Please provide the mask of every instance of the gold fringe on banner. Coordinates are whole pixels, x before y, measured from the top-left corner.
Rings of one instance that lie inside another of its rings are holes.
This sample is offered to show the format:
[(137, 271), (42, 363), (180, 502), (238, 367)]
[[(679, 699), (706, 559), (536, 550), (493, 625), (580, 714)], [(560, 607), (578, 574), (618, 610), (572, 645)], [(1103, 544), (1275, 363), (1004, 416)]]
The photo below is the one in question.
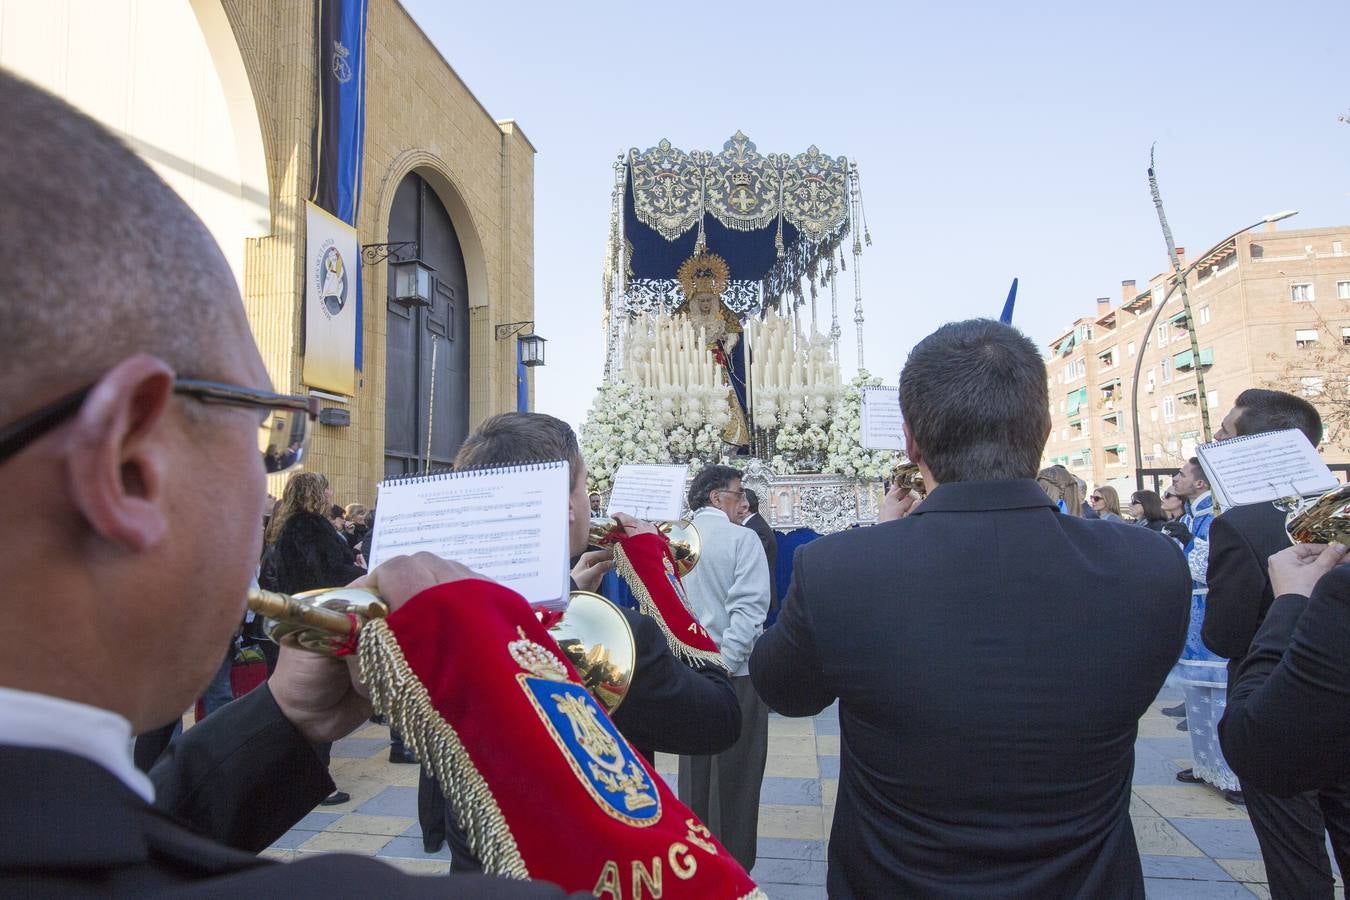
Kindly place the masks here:
[(398, 642), (384, 619), (371, 619), (361, 629), (358, 651), (361, 671), (375, 709), (388, 717), (390, 726), (401, 732), (405, 745), (431, 769), (466, 835), (470, 846), (486, 873), (526, 880), (531, 878), (514, 838), (487, 783), (477, 769), (455, 730), (435, 709), (426, 690), (405, 659)]
[[(674, 635), (646, 586), (638, 575), (619, 542), (611, 545), (615, 562), (615, 569), (639, 602), (639, 610), (657, 623), (673, 653), (689, 665), (713, 665), (730, 674), (730, 670), (720, 652), (700, 650), (687, 645)], [(690, 612), (691, 619), (697, 623), (697, 618)]]

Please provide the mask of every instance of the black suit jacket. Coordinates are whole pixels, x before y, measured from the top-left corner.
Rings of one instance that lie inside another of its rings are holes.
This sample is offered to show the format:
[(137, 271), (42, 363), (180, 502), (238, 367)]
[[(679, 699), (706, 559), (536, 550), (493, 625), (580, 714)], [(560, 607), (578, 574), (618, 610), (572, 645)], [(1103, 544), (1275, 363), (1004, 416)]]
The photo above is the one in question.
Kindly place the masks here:
[(1136, 726), (1181, 651), (1188, 625), (1191, 583), (1184, 556), (1174, 542), (1148, 529), (1060, 515), (1034, 480), (940, 484), (908, 518), (824, 537), (799, 549), (780, 621), (758, 641), (749, 665), (755, 688), (770, 707), (789, 716), (812, 715), (838, 698), (842, 740), (838, 798), (829, 851), (828, 892), (832, 898), (926, 896), (1143, 897), (1143, 878), (1129, 813)]
[(741, 714), (734, 690), (726, 674), (713, 666), (690, 667), (674, 656), (655, 621), (639, 612), (620, 607), (633, 632), (637, 655), (634, 674), (627, 696), (612, 716), (615, 726), (637, 748), (647, 753), (658, 751), (675, 754), (696, 755), (719, 753), (734, 744), (741, 732)]
[(1309, 598), (1287, 594), (1274, 601), (1229, 687), (1226, 712), (1218, 727), (1225, 758), (1243, 781), (1280, 796), (1346, 785), (1350, 780), (1350, 642), (1350, 569), (1342, 564), (1320, 579)]
[(1214, 519), (1209, 531), (1208, 591), (1201, 638), (1210, 650), (1230, 660), (1228, 668), (1231, 681), (1274, 599), (1266, 565), (1270, 556), (1290, 546), (1290, 540), (1284, 526), (1286, 514), (1269, 503), (1233, 507)]
[(759, 513), (754, 513), (743, 523), (745, 527), (751, 528), (759, 537), (763, 546), (768, 564), (770, 583), (770, 600), (768, 618), (773, 621), (779, 613), (779, 603), (776, 582), (776, 566), (778, 551), (775, 532)]
[(277, 864), (218, 842), (227, 839), (251, 850), (268, 845), (321, 799), (332, 786), (312, 749), (284, 718), (265, 687), (225, 707), (186, 733), (151, 774), (157, 789), (157, 807), (150, 806), (101, 766), (73, 754), (42, 749), (0, 745), (0, 896), (45, 897), (140, 897), (159, 892), (196, 897), (334, 897), (367, 894), (373, 896), (532, 898), (564, 896), (556, 886), (473, 876), (453, 876), (451, 880), (413, 877), (372, 859), (340, 854), (317, 855), (293, 864)]

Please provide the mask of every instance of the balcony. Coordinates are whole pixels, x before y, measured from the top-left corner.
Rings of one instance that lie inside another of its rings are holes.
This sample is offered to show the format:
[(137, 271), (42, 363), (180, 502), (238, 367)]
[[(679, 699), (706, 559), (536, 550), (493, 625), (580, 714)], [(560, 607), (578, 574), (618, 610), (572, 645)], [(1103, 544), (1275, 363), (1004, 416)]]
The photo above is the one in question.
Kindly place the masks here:
[[(1178, 371), (1194, 369), (1194, 355), (1190, 349), (1176, 354), (1173, 358), (1174, 368)], [(1201, 348), (1200, 353), (1200, 365), (1207, 368), (1213, 365), (1214, 357), (1212, 348)]]

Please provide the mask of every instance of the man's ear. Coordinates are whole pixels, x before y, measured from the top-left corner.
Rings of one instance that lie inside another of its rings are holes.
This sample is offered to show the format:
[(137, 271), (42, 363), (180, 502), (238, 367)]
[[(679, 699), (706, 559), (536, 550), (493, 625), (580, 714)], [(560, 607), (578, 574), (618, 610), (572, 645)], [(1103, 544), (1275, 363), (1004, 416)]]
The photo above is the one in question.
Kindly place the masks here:
[(106, 540), (129, 552), (142, 552), (159, 542), (167, 531), (168, 519), (165, 507), (164, 480), (172, 457), (163, 426), (163, 415), (172, 397), (174, 376), (167, 363), (141, 353), (118, 364), (94, 386), (73, 422), (71, 437), (65, 449), (66, 479), (74, 505), (92, 530)]
[(922, 449), (917, 444), (907, 421), (903, 421), (902, 426), (906, 455), (912, 464), (918, 465), (922, 460)]

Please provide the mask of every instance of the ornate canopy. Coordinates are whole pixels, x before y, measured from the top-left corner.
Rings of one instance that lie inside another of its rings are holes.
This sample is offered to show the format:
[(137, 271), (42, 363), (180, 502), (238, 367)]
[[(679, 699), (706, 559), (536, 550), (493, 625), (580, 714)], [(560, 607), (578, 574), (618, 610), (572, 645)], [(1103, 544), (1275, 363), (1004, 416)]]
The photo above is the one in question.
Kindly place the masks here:
[(726, 259), (731, 278), (721, 300), (740, 319), (762, 313), (766, 306), (800, 305), (810, 298), (813, 328), (817, 287), (831, 286), (832, 312), (830, 332), (837, 348), (839, 329), (834, 284), (837, 273), (846, 268), (842, 245), (851, 232), (855, 269), (855, 321), (861, 329), (861, 302), (856, 263), (866, 236), (856, 165), (843, 156), (829, 157), (813, 145), (800, 154), (762, 154), (747, 136), (738, 131), (718, 151), (683, 151), (664, 139), (647, 150), (631, 149), (617, 161), (605, 286), (610, 335), (609, 362), (614, 363), (624, 319), (639, 312), (676, 311), (686, 302), (677, 274), (683, 262), (704, 249)]

